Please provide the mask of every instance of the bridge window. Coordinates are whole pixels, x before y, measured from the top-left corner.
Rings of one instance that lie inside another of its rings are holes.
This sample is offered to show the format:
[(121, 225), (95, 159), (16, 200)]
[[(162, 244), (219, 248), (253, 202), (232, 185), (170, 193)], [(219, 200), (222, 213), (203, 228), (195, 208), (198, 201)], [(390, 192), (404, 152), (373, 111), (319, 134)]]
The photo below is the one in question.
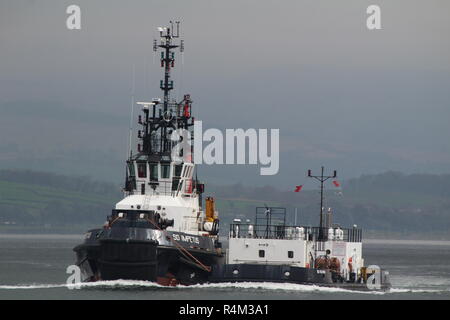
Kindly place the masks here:
[(292, 251), (288, 251), (288, 258), (294, 258), (294, 252)]
[(135, 170), (134, 166), (132, 162), (128, 162), (129, 175), (132, 177), (135, 177)]
[(170, 164), (162, 164), (161, 167), (161, 177), (162, 179), (166, 179), (170, 178)]
[(141, 178), (146, 178), (147, 176), (147, 168), (146, 163), (138, 163), (137, 165), (138, 173), (138, 177)]
[(150, 180), (155, 181), (159, 180), (158, 179), (158, 164), (153, 163), (151, 164), (150, 165)]
[(260, 258), (264, 258), (265, 256), (265, 250), (259, 250), (259, 256)]

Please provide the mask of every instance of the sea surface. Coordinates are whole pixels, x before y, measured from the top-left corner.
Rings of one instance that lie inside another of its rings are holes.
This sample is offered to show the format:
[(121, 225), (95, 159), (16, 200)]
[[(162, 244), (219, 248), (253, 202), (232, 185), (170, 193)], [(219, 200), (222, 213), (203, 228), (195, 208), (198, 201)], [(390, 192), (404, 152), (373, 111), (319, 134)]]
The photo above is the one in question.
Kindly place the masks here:
[(0, 235), (0, 299), (144, 299), (223, 300), (238, 299), (253, 300), (278, 299), (450, 299), (450, 241), (424, 241), (366, 240), (363, 249), (366, 265), (375, 264), (388, 269), (390, 272), (393, 289), (388, 293), (357, 292), (338, 289), (292, 284), (258, 283), (222, 284), (170, 287), (162, 287), (153, 283), (142, 281), (128, 281), (124, 280), (83, 284), (79, 290), (65, 284), (69, 275), (65, 270), (76, 261), (72, 248), (81, 241), (81, 237), (68, 235)]

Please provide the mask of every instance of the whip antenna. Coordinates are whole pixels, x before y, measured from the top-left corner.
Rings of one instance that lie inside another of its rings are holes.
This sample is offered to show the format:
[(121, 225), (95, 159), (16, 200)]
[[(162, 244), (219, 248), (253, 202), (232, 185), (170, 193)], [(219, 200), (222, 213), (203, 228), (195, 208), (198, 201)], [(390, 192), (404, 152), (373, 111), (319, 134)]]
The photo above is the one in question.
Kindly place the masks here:
[(132, 153), (131, 146), (132, 142), (133, 124), (134, 103), (135, 97), (135, 64), (133, 64), (132, 69), (132, 81), (131, 100), (130, 122), (129, 131), (129, 138), (128, 155), (131, 159)]

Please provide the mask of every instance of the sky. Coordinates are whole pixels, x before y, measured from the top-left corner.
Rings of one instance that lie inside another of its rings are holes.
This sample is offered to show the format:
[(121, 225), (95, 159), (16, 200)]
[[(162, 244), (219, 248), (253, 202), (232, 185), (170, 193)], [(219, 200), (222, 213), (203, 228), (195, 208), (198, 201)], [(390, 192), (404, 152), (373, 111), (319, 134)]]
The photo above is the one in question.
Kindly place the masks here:
[[(145, 100), (160, 96), (159, 83), (163, 73), (152, 50), (152, 40), (159, 35), (155, 28), (166, 25), (169, 20), (180, 20), (185, 46), (183, 57), (178, 54), (173, 76), (175, 83), (174, 96), (179, 100), (185, 92), (192, 95), (195, 118), (202, 119), (204, 128), (280, 128), (280, 170), (276, 176), (260, 176), (258, 166), (202, 165), (198, 172), (204, 180), (216, 184), (275, 185), (283, 190), (306, 182), (306, 169), (318, 170), (323, 165), (331, 171), (336, 169), (341, 179), (393, 170), (408, 173), (450, 173), (450, 22), (448, 18), (449, 1), (382, 0), (310, 1), (291, 0), (277, 1), (257, 0), (223, 1), (128, 1), (98, 0), (94, 1), (0, 0), (0, 168), (23, 168), (91, 176), (95, 179), (122, 181), (124, 174), (124, 161), (126, 157), (134, 65), (135, 100)], [(367, 7), (373, 3), (381, 7), (381, 30), (367, 30)], [(68, 30), (66, 8), (73, 3), (81, 7), (81, 30)]]

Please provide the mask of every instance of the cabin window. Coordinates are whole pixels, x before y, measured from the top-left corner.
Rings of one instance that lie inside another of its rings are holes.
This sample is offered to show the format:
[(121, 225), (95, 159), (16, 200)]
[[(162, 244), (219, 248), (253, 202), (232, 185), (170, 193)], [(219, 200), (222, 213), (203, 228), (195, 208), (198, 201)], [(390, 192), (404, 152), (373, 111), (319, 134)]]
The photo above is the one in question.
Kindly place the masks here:
[(128, 164), (129, 174), (131, 177), (135, 177), (135, 170), (134, 166), (132, 162), (129, 162)]
[(265, 250), (259, 250), (259, 256), (260, 258), (264, 258), (265, 256)]
[(141, 178), (146, 178), (147, 176), (147, 168), (146, 163), (138, 163), (137, 165), (138, 173), (138, 177)]
[(162, 164), (161, 167), (161, 177), (162, 179), (166, 179), (170, 178), (170, 164)]
[(151, 164), (150, 165), (150, 180), (155, 181), (159, 180), (158, 179), (158, 164), (153, 163)]
[(288, 258), (294, 258), (294, 252), (292, 251), (288, 251)]

